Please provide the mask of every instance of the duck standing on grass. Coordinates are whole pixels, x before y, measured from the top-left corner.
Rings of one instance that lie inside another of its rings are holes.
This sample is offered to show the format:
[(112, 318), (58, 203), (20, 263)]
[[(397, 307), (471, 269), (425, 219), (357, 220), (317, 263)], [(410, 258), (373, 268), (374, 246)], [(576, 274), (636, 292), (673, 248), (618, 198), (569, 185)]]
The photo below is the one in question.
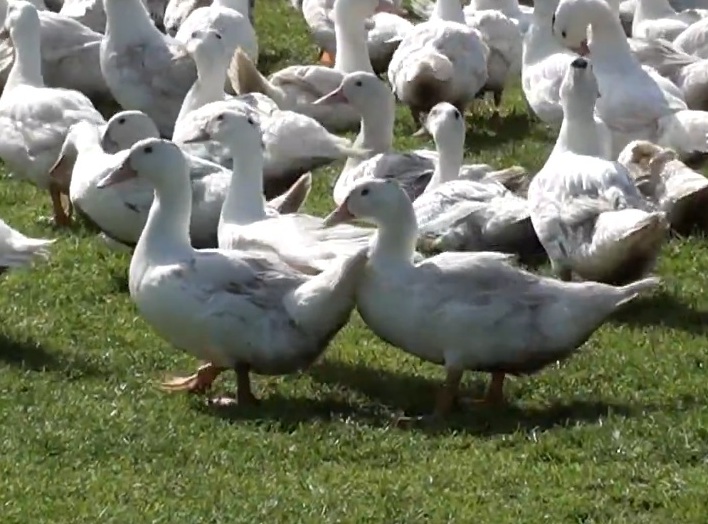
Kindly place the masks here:
[(152, 138), (141, 141), (134, 145), (120, 167), (99, 183), (100, 188), (144, 178), (154, 186), (155, 198), (131, 261), (129, 279), (130, 294), (140, 313), (159, 335), (175, 346), (206, 362), (194, 375), (169, 381), (163, 384), (165, 390), (205, 392), (220, 373), (228, 369), (236, 370), (238, 387), (236, 398), (227, 397), (215, 399), (218, 404), (252, 404), (257, 401), (251, 389), (250, 372), (270, 375), (292, 373), (307, 367), (322, 354), (335, 334), (347, 323), (354, 305), (355, 278), (366, 260), (366, 249), (312, 278), (291, 268), (272, 253), (214, 249), (197, 250), (190, 245), (189, 228), (192, 201), (186, 160), (178, 145), (169, 141)]
[(552, 363), (570, 357), (617, 308), (658, 284), (658, 278), (649, 278), (621, 287), (591, 282), (567, 283), (527, 272), (511, 264), (512, 256), (493, 252), (467, 253), (443, 253), (419, 263), (412, 262), (418, 232), (413, 204), (396, 181), (366, 180), (354, 186), (346, 199), (325, 221), (326, 226), (358, 219), (372, 222), (379, 228), (371, 247), (368, 260), (356, 287), (357, 308), (366, 325), (382, 339), (424, 360), (445, 366), (447, 380), (437, 397), (434, 416), (447, 415), (454, 405), (464, 370), (490, 372), (493, 378), (484, 401), (497, 402), (503, 401), (503, 385), (506, 374), (523, 375), (534, 373)]

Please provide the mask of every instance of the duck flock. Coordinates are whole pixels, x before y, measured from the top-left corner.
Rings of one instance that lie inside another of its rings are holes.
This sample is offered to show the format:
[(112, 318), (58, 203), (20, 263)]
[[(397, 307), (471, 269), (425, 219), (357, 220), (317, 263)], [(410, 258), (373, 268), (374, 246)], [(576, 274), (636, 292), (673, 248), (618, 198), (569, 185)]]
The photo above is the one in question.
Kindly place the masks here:
[[(528, 375), (572, 355), (615, 310), (660, 283), (651, 273), (671, 230), (685, 234), (707, 225), (708, 179), (693, 169), (708, 153), (708, 9), (708, 1), (671, 6), (667, 0), (538, 0), (531, 8), (514, 0), (415, 1), (405, 8), (392, 0), (294, 0), (320, 50), (319, 64), (293, 65), (266, 77), (258, 69), (259, 47), (251, 0), (215, 0), (208, 7), (195, 0), (67, 0), (0, 0), (3, 31), (0, 40), (0, 155), (14, 184), (25, 180), (49, 192), (56, 227), (71, 225), (75, 215), (95, 226), (112, 247), (132, 250), (128, 289), (140, 315), (166, 341), (200, 360), (193, 375), (165, 380), (164, 390), (206, 394), (222, 371), (236, 371), (236, 395), (209, 398), (218, 405), (255, 404), (250, 374), (292, 374), (314, 363), (357, 308), (365, 324), (380, 338), (410, 354), (445, 367), (446, 377), (436, 399), (433, 417), (445, 417), (455, 404), (464, 370), (492, 374), (484, 402), (502, 402), (505, 375)], [(504, 89), (520, 79), (530, 112), (558, 133), (556, 144), (539, 173), (529, 174), (523, 166), (465, 165), (465, 111), (473, 111), (490, 92), (496, 121)], [(0, 221), (0, 265), (4, 271), (50, 255), (52, 240), (30, 239)], [(299, 212), (311, 189), (313, 169), (345, 159), (333, 189), (334, 210), (325, 219)], [(396, 101), (408, 107), (419, 132), (433, 137), (437, 150), (393, 151)], [(554, 277), (539, 275), (531, 268), (549, 260)], [(95, 108), (119, 107), (108, 119)], [(358, 131), (353, 141), (338, 135)]]

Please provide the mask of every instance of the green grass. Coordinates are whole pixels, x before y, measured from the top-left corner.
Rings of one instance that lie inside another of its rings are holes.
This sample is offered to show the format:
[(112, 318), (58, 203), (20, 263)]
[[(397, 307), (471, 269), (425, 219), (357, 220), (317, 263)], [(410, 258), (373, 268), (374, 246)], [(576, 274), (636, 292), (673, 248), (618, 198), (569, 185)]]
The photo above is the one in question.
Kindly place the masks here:
[[(324, 360), (300, 376), (255, 379), (256, 391), (265, 401), (258, 409), (211, 410), (198, 399), (162, 393), (154, 384), (169, 373), (192, 371), (195, 361), (159, 340), (137, 314), (124, 286), (129, 256), (111, 252), (87, 230), (55, 231), (37, 220), (50, 212), (48, 196), (24, 184), (3, 179), (0, 183), (0, 216), (27, 234), (59, 238), (49, 262), (5, 276), (0, 284), (0, 520), (4, 523), (67, 523), (336, 522), (620, 523), (705, 523), (708, 484), (707, 335), (708, 244), (702, 239), (674, 240), (665, 250), (659, 271), (666, 281), (662, 294), (642, 300), (598, 331), (578, 357), (529, 379), (509, 381), (507, 392), (514, 402), (507, 409), (463, 411), (440, 428), (395, 429), (389, 423), (396, 412), (429, 413), (443, 370), (410, 357), (378, 340), (356, 318), (334, 341)], [(505, 123), (495, 132), (483, 116), (469, 117), (468, 158), (504, 166), (519, 163), (533, 170), (542, 166), (554, 137), (528, 118), (518, 89), (507, 96)], [(289, 63), (305, 63), (317, 57), (301, 21), (282, 0), (259, 0), (258, 24), (264, 63), (270, 71)], [(322, 214), (332, 209), (329, 188), (339, 165), (318, 173), (310, 209)], [(413, 129), (408, 113), (400, 110), (396, 146), (404, 148), (425, 144), (406, 138)], [(479, 393), (487, 376), (469, 374), (465, 387)], [(218, 382), (219, 390), (234, 387), (232, 375)]]

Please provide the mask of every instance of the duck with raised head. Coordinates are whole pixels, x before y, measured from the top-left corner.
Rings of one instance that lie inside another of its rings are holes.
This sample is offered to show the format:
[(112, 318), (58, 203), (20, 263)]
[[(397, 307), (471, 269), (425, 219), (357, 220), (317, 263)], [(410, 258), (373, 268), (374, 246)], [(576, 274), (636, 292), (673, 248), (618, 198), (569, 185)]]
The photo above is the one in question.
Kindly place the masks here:
[(463, 114), (468, 103), (472, 101), (485, 85), (488, 79), (487, 64), (489, 49), (478, 31), (466, 25), (464, 14), (460, 0), (436, 0), (435, 8), (431, 17), (408, 33), (394, 53), (388, 69), (388, 79), (397, 98), (411, 110), (411, 116), (419, 129), (422, 125), (424, 115), (438, 102), (445, 101), (454, 104)]
[[(40, 34), (40, 22), (36, 8), (28, 2), (17, 0), (9, 5), (5, 22), (15, 49), (15, 59), (0, 99), (0, 157), (14, 176), (27, 180), (42, 188), (49, 188), (49, 170), (57, 157), (70, 127), (77, 122), (86, 121), (96, 125), (104, 124), (104, 119), (85, 95), (77, 91), (45, 87), (41, 67)], [(55, 209), (60, 203), (53, 200)]]
[(531, 182), (528, 197), (533, 225), (557, 275), (564, 280), (570, 280), (573, 274), (583, 279), (611, 283), (625, 283), (642, 277), (652, 270), (666, 238), (667, 224), (664, 215), (643, 197), (626, 168), (617, 162), (597, 158), (599, 148), (592, 119), (595, 101), (604, 94), (600, 91), (589, 60), (580, 57), (570, 62), (560, 91), (564, 112), (564, 118), (556, 144), (545, 164)]
[[(679, 88), (650, 68), (644, 68), (633, 54), (614, 9), (604, 0), (560, 0), (553, 16), (553, 33), (567, 48), (590, 53), (602, 97), (597, 100), (596, 112), (612, 133), (612, 159), (616, 158), (625, 146), (633, 140), (642, 139), (689, 154), (708, 152), (708, 145), (705, 138), (708, 127), (708, 112), (688, 109)], [(588, 29), (591, 29), (592, 37), (588, 43)]]
[(367, 260), (365, 249), (318, 275), (311, 277), (296, 271), (271, 253), (215, 249), (195, 250), (190, 243), (189, 228), (192, 201), (187, 164), (179, 146), (166, 140), (148, 139), (134, 145), (120, 166), (98, 185), (105, 189), (139, 179), (146, 180), (154, 187), (155, 198), (131, 261), (129, 272), (130, 295), (143, 319), (167, 342), (207, 363), (191, 376), (165, 381), (163, 388), (174, 391), (206, 392), (221, 372), (231, 369), (237, 372), (237, 395), (214, 399), (223, 404), (255, 404), (257, 400), (251, 389), (250, 373), (273, 375), (293, 373), (307, 367), (325, 351), (330, 341), (347, 322), (354, 306), (354, 290), (357, 277)]
[(352, 255), (368, 245), (372, 230), (351, 226), (321, 229), (322, 219), (302, 213), (275, 216), (267, 211), (263, 197), (263, 178), (264, 154), (260, 128), (255, 116), (233, 111), (225, 110), (215, 114), (200, 127), (188, 141), (217, 140), (229, 150), (233, 157), (233, 172), (229, 190), (222, 208), (218, 231), (219, 247), (223, 249), (267, 249), (276, 252), (282, 260), (304, 273), (313, 274), (321, 272), (332, 264)]
[[(346, 75), (338, 88), (314, 103), (318, 105), (331, 105), (347, 102), (361, 114), (361, 124), (359, 133), (354, 142), (355, 147), (369, 152), (369, 159), (363, 159), (350, 156), (335, 183), (333, 196), (336, 203), (341, 203), (348, 193), (349, 189), (356, 181), (367, 178), (384, 178), (397, 180), (413, 200), (421, 194), (432, 177), (439, 154), (437, 151), (419, 150), (399, 153), (392, 151), (395, 114), (395, 100), (390, 88), (372, 73), (359, 72)], [(486, 164), (463, 165), (459, 177), (473, 180), (494, 178), (505, 184), (523, 184), (527, 172), (518, 166), (498, 171)]]
[(466, 370), (492, 373), (492, 379), (484, 401), (497, 404), (504, 400), (503, 386), (506, 374), (525, 375), (537, 372), (549, 365), (572, 356), (602, 323), (621, 306), (657, 284), (659, 279), (649, 278), (620, 288), (594, 282), (568, 283), (530, 273), (511, 264), (512, 255), (492, 252), (464, 253), (444, 253), (417, 263), (412, 260), (417, 234), (415, 213), (411, 201), (395, 181), (367, 180), (355, 185), (345, 200), (324, 222), (330, 226), (356, 218), (375, 223), (377, 229), (364, 270), (358, 279), (355, 292), (357, 309), (367, 326), (381, 339), (423, 360), (444, 366), (446, 373), (445, 382), (436, 399), (434, 415), (440, 417), (448, 414), (457, 400), (461, 378)]
[(125, 110), (141, 110), (152, 118), (163, 136), (172, 136), (174, 125), (184, 97), (197, 78), (196, 66), (182, 44), (162, 33), (154, 26), (144, 5), (140, 0), (103, 0), (107, 18), (105, 36), (101, 43), (100, 63), (105, 80), (115, 99)]
[(439, 155), (432, 178), (422, 194), (413, 203), (419, 229), (418, 247), (423, 252), (458, 251), (495, 251), (517, 254), (525, 261), (541, 255), (543, 251), (532, 225), (527, 201), (513, 193), (496, 180), (471, 180), (459, 178), (463, 161), (465, 132), (464, 121), (458, 110), (448, 103), (442, 102), (434, 107), (428, 115), (425, 126), (435, 140)]
[(356, 111), (346, 103), (324, 106), (312, 105), (314, 101), (337, 88), (341, 82), (345, 74), (360, 71), (373, 72), (366, 41), (366, 21), (384, 0), (335, 0), (331, 15), (335, 26), (338, 51), (333, 68), (320, 65), (297, 65), (288, 67), (265, 78), (243, 52), (236, 51), (236, 58), (229, 70), (229, 77), (236, 93), (240, 94), (257, 92), (265, 94), (274, 100), (281, 109), (299, 112), (314, 118), (332, 132), (355, 130), (359, 123), (359, 116)]

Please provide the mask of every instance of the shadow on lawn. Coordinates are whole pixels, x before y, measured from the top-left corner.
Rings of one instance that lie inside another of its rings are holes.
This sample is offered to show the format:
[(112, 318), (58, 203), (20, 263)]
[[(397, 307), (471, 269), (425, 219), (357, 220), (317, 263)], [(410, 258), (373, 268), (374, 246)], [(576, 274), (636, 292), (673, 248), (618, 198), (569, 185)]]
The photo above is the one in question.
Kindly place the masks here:
[(78, 378), (102, 375), (100, 368), (79, 355), (75, 354), (69, 355), (60, 351), (51, 351), (36, 342), (12, 339), (0, 333), (0, 364), (41, 372), (60, 372), (65, 374), (70, 378)]
[[(364, 408), (336, 399), (310, 399), (283, 397), (277, 393), (264, 398), (259, 406), (252, 408), (218, 408), (199, 404), (198, 410), (232, 421), (257, 420), (274, 424), (280, 431), (291, 431), (301, 424), (316, 421), (350, 420), (375, 427), (391, 426), (397, 414), (425, 415), (431, 412), (440, 382), (412, 375), (405, 375), (334, 361), (325, 361), (311, 368), (308, 373), (315, 382), (355, 391), (371, 399), (370, 405)], [(626, 405), (589, 400), (571, 400), (542, 407), (522, 407), (511, 404), (500, 408), (466, 407), (454, 413), (447, 419), (436, 424), (416, 423), (405, 429), (433, 434), (460, 432), (478, 436), (490, 436), (525, 431), (541, 431), (556, 427), (587, 423), (592, 424), (609, 415), (629, 417), (642, 411), (642, 407), (634, 408)], [(481, 396), (486, 383), (479, 381), (463, 392), (463, 396)]]
[(697, 334), (708, 334), (708, 311), (697, 310), (682, 302), (678, 297), (666, 292), (661, 292), (652, 296), (638, 299), (612, 317), (612, 322), (638, 326), (662, 326)]

